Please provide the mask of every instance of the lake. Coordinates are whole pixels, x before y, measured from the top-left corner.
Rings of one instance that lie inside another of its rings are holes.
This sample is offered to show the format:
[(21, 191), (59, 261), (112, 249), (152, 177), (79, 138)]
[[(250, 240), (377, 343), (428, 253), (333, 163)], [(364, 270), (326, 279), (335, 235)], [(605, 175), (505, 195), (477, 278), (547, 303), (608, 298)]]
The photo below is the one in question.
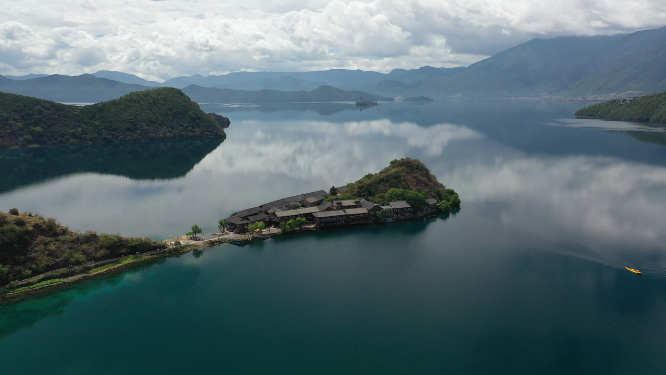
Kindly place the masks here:
[[(343, 185), (386, 167), (391, 160), (406, 157), (421, 159), (443, 184), (461, 194), (461, 211), (427, 220), (295, 234), (245, 246), (224, 245), (169, 258), (0, 305), (0, 363), (2, 374), (146, 374), (219, 373), (242, 374), (623, 374), (666, 373), (666, 133), (663, 127), (641, 124), (574, 119), (573, 112), (589, 103), (494, 100), (452, 100), (427, 103), (387, 103), (361, 111), (348, 103), (241, 106), (202, 105), (203, 110), (228, 116), (232, 121), (225, 140), (190, 140), (108, 145), (62, 146), (0, 151), (0, 209), (17, 208), (56, 218), (69, 228), (163, 239), (186, 233), (193, 224), (199, 224), (207, 235), (217, 230), (216, 221), (238, 210), (287, 196)], [(643, 270), (642, 278), (626, 271), (625, 265)]]

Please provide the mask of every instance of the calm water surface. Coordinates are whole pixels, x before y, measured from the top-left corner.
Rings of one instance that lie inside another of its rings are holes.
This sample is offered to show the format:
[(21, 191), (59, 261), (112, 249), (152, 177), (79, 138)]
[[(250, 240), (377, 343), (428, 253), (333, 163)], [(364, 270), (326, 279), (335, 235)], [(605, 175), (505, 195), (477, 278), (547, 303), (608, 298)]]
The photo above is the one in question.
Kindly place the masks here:
[[(159, 261), (121, 273), (80, 283), (47, 295), (35, 295), (0, 306), (0, 364), (3, 374), (166, 374), (199, 373), (263, 374), (457, 373), (476, 374), (653, 374), (666, 373), (666, 134), (660, 126), (573, 119), (578, 103), (487, 101), (446, 101), (430, 103), (392, 103), (361, 111), (348, 104), (306, 104), (279, 106), (202, 106), (233, 119), (226, 140), (196, 140), (120, 145), (70, 146), (0, 151), (0, 206), (4, 212), (12, 207), (54, 217), (73, 229), (165, 238), (184, 233), (195, 223), (211, 234), (218, 220), (235, 211), (286, 196), (352, 182), (387, 165), (391, 159), (409, 157), (422, 159), (444, 184), (461, 193), (462, 211), (430, 220), (287, 236), (243, 247), (226, 245)], [(643, 278), (625, 272), (625, 265), (643, 269)]]

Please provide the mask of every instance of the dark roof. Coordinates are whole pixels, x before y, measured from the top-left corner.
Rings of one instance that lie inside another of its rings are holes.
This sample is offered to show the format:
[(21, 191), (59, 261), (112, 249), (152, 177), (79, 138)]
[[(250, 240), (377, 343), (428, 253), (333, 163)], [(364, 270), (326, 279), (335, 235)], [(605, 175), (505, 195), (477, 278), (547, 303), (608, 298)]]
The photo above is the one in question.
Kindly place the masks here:
[(425, 202), (430, 205), (431, 204), (437, 204), (437, 200), (433, 198), (427, 198)]
[(361, 206), (364, 208), (368, 209), (368, 210), (376, 206), (373, 202), (364, 199), (360, 201)]
[(324, 211), (332, 206), (334, 204), (331, 202), (325, 202), (321, 204), (318, 207), (320, 211)]
[(349, 215), (364, 214), (368, 214), (368, 210), (365, 208), (361, 208), (363, 207), (359, 208), (345, 209), (344, 212)]
[(321, 200), (321, 198), (313, 197), (309, 197), (304, 200), (308, 202), (309, 203), (314, 203)]
[(269, 214), (271, 214), (277, 212), (282, 211), (282, 209), (277, 207), (273, 207), (271, 208), (266, 212)]
[(232, 216), (226, 219), (227, 223), (233, 224), (236, 225), (246, 224), (250, 222), (248, 221), (235, 216)]
[(347, 185), (342, 185), (344, 186), (336, 187), (334, 188), (340, 193), (344, 193), (347, 189)]
[(269, 217), (263, 213), (259, 213), (259, 214), (251, 216), (247, 218), (248, 221), (253, 222), (265, 220)]
[(389, 202), (389, 205), (393, 208), (411, 208), (411, 204), (410, 206), (406, 201), (398, 201), (394, 202)]
[(279, 218), (282, 217), (296, 216), (300, 215), (299, 210), (295, 209), (291, 210), (281, 211), (279, 211), (274, 214)]
[(347, 216), (347, 215), (343, 210), (339, 210), (337, 211), (327, 211), (317, 212), (313, 214), (314, 216), (319, 218), (326, 217), (343, 216)]
[(340, 201), (335, 201), (336, 205), (339, 203), (340, 205), (345, 206), (353, 206), (359, 204), (357, 200), (342, 200)]
[(259, 207), (253, 207), (235, 213), (231, 216), (236, 216), (242, 218), (243, 218), (260, 213), (263, 210)]
[(317, 199), (323, 199), (327, 197), (328, 193), (323, 190), (312, 192), (311, 193), (301, 194), (289, 197), (283, 198), (278, 200), (263, 204), (259, 206), (263, 210), (267, 210), (273, 207), (284, 207), (292, 204), (297, 203), (306, 198), (313, 197)]

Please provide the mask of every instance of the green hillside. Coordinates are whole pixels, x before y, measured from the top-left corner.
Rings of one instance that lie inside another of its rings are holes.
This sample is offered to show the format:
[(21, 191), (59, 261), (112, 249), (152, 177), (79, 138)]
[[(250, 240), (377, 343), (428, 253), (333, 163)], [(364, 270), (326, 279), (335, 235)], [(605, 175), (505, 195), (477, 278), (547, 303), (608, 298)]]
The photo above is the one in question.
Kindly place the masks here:
[(167, 244), (155, 242), (149, 239), (126, 238), (118, 235), (109, 235), (90, 232), (79, 234), (57, 223), (54, 219), (28, 214), (19, 214), (17, 210), (14, 215), (0, 212), (0, 285), (4, 285), (12, 281), (23, 280), (53, 270), (59, 269), (64, 267), (82, 265), (87, 262), (104, 260), (132, 254), (165, 248)]
[(69, 144), (115, 142), (132, 142), (154, 140), (208, 137), (224, 137), (225, 133), (221, 126), (215, 122), (184, 94), (180, 90), (171, 88), (160, 88), (128, 94), (118, 99), (83, 107), (66, 105), (44, 100), (12, 94), (0, 93), (0, 148), (17, 147), (32, 145)]
[(355, 101), (362, 97), (370, 100), (379, 101), (392, 101), (395, 99), (367, 93), (362, 91), (349, 91), (341, 90), (331, 86), (322, 86), (310, 91), (289, 91), (267, 90), (255, 91), (226, 89), (202, 87), (195, 85), (190, 85), (182, 90), (194, 100), (200, 103), (275, 103), (298, 102), (322, 102), (345, 101)]
[(363, 198), (378, 204), (385, 204), (391, 201), (405, 200), (414, 207), (424, 207), (426, 198), (435, 198), (439, 201), (448, 201), (451, 207), (459, 207), (460, 199), (453, 189), (446, 189), (420, 160), (408, 158), (403, 159), (391, 161), (389, 166), (383, 169), (379, 173), (367, 175), (354, 183), (348, 184), (345, 192), (336, 196), (331, 196), (326, 200), (357, 199)]
[(638, 98), (630, 103), (622, 104), (617, 100), (613, 100), (597, 104), (578, 110), (575, 115), (581, 117), (595, 117), (610, 120), (646, 122), (666, 123), (666, 91), (665, 93), (649, 95)]

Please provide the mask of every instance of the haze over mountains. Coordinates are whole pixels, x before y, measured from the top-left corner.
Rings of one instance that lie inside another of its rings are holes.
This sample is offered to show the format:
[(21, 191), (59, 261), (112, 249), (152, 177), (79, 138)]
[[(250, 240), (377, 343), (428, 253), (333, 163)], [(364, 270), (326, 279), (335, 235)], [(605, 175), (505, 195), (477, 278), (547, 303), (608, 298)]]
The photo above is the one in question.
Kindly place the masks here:
[[(522, 97), (526, 96), (591, 97), (645, 94), (666, 91), (666, 27), (613, 36), (573, 37), (562, 37), (551, 39), (534, 39), (464, 68), (434, 68), (428, 66), (411, 70), (396, 69), (387, 74), (369, 71), (339, 69), (307, 72), (239, 72), (222, 75), (178, 77), (159, 83), (121, 72), (101, 71), (92, 75), (70, 76), (45, 76), (36, 74), (20, 77), (9, 76), (0, 78), (0, 91), (66, 102), (94, 102), (113, 99), (130, 92), (161, 86), (181, 88), (199, 102), (255, 102), (296, 101), (317, 98), (316, 101), (353, 100), (360, 95), (377, 101), (383, 97), (428, 95), (434, 97)], [(334, 86), (309, 94), (304, 94), (323, 86)], [(273, 90), (261, 94), (261, 90)]]

